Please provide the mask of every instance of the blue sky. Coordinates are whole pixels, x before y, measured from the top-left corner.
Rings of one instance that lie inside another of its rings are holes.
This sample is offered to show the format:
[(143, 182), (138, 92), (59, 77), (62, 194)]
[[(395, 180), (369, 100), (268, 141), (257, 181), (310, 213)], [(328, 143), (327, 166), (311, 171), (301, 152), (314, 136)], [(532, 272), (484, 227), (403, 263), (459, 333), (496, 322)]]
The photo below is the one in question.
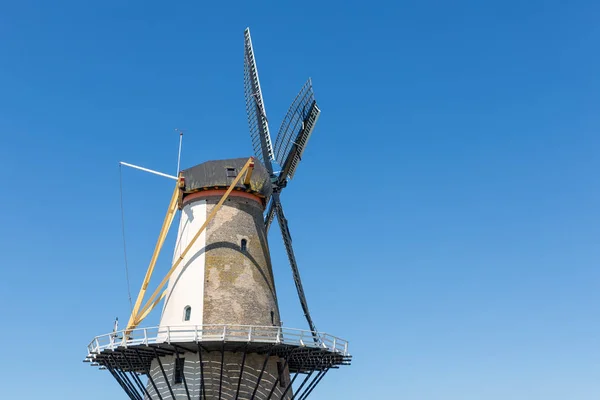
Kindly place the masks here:
[[(3, 397), (95, 400), (126, 397), (106, 371), (98, 371), (82, 363), (90, 339), (111, 329), (115, 315), (127, 320), (128, 305), (121, 240), (118, 161), (124, 160), (170, 173), (176, 172), (177, 128), (185, 129), (183, 168), (211, 159), (251, 155), (243, 98), (243, 29), (251, 27), (271, 130), (276, 131), (289, 104), (307, 77), (312, 76), (322, 115), (297, 174), (283, 196), (309, 305), (319, 329), (350, 340), (354, 365), (328, 374), (311, 398), (318, 399), (497, 400), (586, 400), (600, 396), (600, 290), (599, 108), (600, 104), (598, 3), (589, 1), (415, 2), (172, 2), (49, 2), (24, 0), (0, 5), (0, 211), (0, 319), (4, 337), (0, 373)], [(173, 187), (169, 180), (126, 169), (123, 174), (129, 264), (134, 296), (144, 274)], [(305, 328), (277, 227), (269, 236), (284, 325)], [(166, 271), (170, 249), (159, 265)]]

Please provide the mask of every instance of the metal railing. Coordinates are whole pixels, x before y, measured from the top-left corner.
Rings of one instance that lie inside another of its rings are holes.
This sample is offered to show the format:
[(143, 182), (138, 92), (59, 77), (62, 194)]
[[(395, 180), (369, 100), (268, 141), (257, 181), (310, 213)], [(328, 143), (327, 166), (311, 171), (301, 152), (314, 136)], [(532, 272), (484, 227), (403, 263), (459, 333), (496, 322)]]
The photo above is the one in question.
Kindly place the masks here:
[(105, 350), (113, 350), (119, 347), (124, 347), (176, 342), (212, 342), (216, 341), (281, 344), (313, 348), (318, 348), (348, 356), (348, 342), (344, 340), (325, 333), (317, 333), (315, 342), (313, 332), (306, 330), (269, 326), (229, 325), (188, 325), (186, 326), (172, 326), (137, 328), (129, 331), (123, 330), (95, 337), (88, 346), (89, 355), (98, 354)]

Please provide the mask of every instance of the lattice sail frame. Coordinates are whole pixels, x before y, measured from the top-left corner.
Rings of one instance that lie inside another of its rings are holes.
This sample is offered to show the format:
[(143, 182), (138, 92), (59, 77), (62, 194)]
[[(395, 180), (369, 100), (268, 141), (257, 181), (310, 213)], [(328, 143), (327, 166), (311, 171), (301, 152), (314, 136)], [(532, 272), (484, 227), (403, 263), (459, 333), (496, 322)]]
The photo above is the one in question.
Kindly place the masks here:
[(245, 38), (244, 55), (244, 85), (246, 108), (251, 139), (255, 155), (272, 174), (272, 169), (271, 162), (274, 158), (273, 151), (262, 93), (249, 29), (246, 29), (244, 33)]
[(309, 78), (300, 91), (291, 105), (280, 127), (275, 144), (275, 157), (277, 161), (282, 167), (282, 173), (286, 173), (285, 177), (293, 178), (294, 174), (320, 114), (320, 110), (317, 106), (313, 91), (311, 78)]

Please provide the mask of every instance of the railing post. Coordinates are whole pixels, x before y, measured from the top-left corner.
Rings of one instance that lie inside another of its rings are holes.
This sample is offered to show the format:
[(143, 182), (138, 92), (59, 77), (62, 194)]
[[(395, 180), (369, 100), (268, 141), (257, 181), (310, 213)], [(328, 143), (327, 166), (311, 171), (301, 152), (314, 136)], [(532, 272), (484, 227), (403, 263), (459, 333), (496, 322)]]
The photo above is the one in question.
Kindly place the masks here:
[(167, 343), (170, 344), (170, 326), (167, 326)]
[(195, 342), (198, 342), (198, 327), (196, 324), (194, 327), (194, 338)]
[(334, 336), (333, 343), (333, 349), (336, 353), (337, 352), (336, 343), (337, 338), (335, 337)]
[(227, 326), (225, 325), (224, 324), (223, 329), (222, 340), (224, 341), (226, 336), (226, 332)]
[(347, 355), (348, 351), (348, 342), (346, 342), (344, 346), (344, 355)]
[(147, 328), (144, 328), (144, 345), (147, 345), (148, 343)]
[(252, 338), (252, 327), (253, 326), (249, 327), (248, 340), (248, 342), (251, 342)]

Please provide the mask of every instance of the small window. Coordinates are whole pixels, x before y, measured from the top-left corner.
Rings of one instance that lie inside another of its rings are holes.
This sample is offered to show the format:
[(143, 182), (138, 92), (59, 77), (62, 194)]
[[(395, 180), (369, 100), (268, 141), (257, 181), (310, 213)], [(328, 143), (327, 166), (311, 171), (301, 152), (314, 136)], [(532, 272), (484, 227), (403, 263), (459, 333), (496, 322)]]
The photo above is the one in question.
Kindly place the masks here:
[(184, 321), (189, 321), (191, 316), (191, 308), (190, 306), (186, 306), (184, 309)]
[(235, 178), (237, 176), (236, 169), (234, 168), (226, 168), (227, 173), (227, 177), (230, 178)]
[(179, 384), (183, 382), (184, 370), (184, 366), (185, 358), (179, 358), (175, 360), (174, 383), (175, 384)]
[(247, 241), (246, 239), (242, 239), (241, 242), (240, 246), (241, 250), (241, 251), (245, 252), (247, 249)]

